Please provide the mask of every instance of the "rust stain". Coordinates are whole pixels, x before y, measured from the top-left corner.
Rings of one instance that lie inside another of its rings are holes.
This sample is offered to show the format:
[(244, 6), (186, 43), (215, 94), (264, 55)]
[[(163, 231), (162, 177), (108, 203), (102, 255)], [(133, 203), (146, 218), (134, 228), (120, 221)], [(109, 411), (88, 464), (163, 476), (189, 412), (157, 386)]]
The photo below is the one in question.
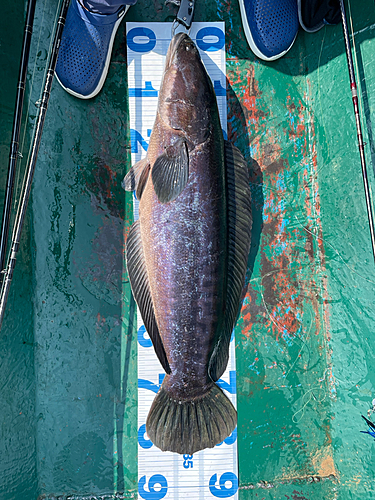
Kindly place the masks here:
[(324, 477), (334, 476), (338, 479), (338, 473), (335, 466), (333, 456), (333, 451), (331, 446), (327, 446), (319, 450), (318, 450), (312, 458), (312, 465), (317, 475)]
[[(301, 372), (310, 370), (312, 375), (298, 379), (296, 397), (302, 396), (316, 385), (316, 390), (329, 391), (328, 379), (332, 380), (327, 342), (329, 321), (326, 305), (328, 295), (325, 274), (325, 253), (322, 236), (321, 210), (317, 175), (318, 169), (314, 124), (314, 120), (307, 102), (308, 96), (296, 97), (290, 93), (285, 97), (287, 151), (282, 150), (280, 138), (275, 128), (268, 125), (274, 119), (272, 107), (265, 108), (260, 87), (255, 77), (254, 66), (232, 58), (229, 66), (228, 77), (228, 100), (230, 113), (228, 113), (228, 138), (241, 143), (241, 135), (246, 131), (249, 138), (248, 156), (256, 162), (264, 179), (262, 214), (263, 225), (257, 260), (258, 264), (256, 278), (259, 286), (249, 287), (245, 296), (241, 313), (241, 343), (252, 347), (253, 353), (247, 363), (248, 368), (258, 374), (256, 379), (263, 389), (275, 390), (270, 370), (278, 367), (284, 377), (287, 372), (292, 374), (281, 387), (288, 387), (296, 376), (296, 361)], [(324, 445), (318, 444), (307, 447), (305, 437), (288, 441), (288, 450), (297, 450), (301, 455), (297, 461), (302, 467), (289, 467), (281, 480), (298, 480), (302, 477), (331, 478), (337, 476), (330, 444), (332, 440), (328, 423), (324, 428)], [(314, 346), (320, 357), (325, 354), (325, 359), (321, 365), (313, 367), (311, 361), (289, 349), (296, 339), (316, 338)], [(272, 336), (280, 349), (284, 352), (285, 368), (276, 359), (267, 359), (267, 366), (263, 366), (262, 345), (268, 335)], [(246, 379), (243, 393), (247, 393), (252, 379)], [(311, 454), (316, 450), (312, 469)]]

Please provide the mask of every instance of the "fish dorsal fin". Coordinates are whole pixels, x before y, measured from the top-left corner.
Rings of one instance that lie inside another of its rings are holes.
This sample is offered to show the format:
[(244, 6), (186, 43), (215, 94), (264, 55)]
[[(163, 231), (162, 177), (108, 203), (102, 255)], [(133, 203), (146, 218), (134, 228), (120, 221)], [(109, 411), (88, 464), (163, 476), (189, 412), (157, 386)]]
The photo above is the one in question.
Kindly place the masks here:
[(249, 183), (249, 177), (247, 165), (240, 151), (235, 147), (225, 140), (225, 154), (227, 189), (228, 225), (228, 256), (227, 287), (224, 324), (223, 330), (219, 336), (211, 357), (209, 367), (210, 378), (215, 381), (219, 379), (226, 369), (229, 353), (229, 345), (233, 329), (239, 312), (241, 296), (243, 290), (251, 239), (252, 218), (251, 211), (251, 195)]
[(171, 372), (169, 364), (160, 335), (156, 321), (146, 266), (141, 240), (139, 221), (136, 221), (132, 226), (126, 241), (126, 262), (132, 291), (136, 302), (138, 306), (147, 331), (153, 344), (156, 354), (166, 373), (170, 374)]
[(166, 203), (172, 201), (178, 197), (185, 187), (188, 180), (189, 172), (189, 158), (187, 146), (185, 141), (182, 139), (177, 141), (174, 145), (166, 149), (164, 153), (157, 158), (152, 169), (152, 179), (156, 195), (161, 203)]
[(147, 166), (149, 170), (150, 164), (148, 158), (146, 157), (133, 165), (123, 180), (122, 187), (127, 191), (132, 191), (137, 190), (141, 176)]

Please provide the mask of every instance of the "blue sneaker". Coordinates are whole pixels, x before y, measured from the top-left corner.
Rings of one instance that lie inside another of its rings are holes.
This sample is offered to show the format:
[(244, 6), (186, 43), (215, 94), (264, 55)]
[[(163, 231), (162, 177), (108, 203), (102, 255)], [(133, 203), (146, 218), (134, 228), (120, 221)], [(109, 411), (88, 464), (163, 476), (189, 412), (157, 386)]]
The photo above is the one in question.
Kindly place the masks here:
[[(114, 41), (117, 30), (130, 5), (125, 5), (113, 14), (102, 14), (92, 13), (81, 5), (78, 0), (72, 0), (68, 10), (56, 67), (56, 76), (60, 84), (68, 93), (83, 99), (89, 99), (98, 94), (102, 88), (107, 75)], [(127, 0), (129, 4), (135, 4), (136, 0)]]
[(246, 38), (251, 49), (257, 57), (267, 61), (271, 61), (279, 58), (286, 54), (293, 44), (297, 35), (299, 26), (297, 0), (239, 0), (242, 22)]

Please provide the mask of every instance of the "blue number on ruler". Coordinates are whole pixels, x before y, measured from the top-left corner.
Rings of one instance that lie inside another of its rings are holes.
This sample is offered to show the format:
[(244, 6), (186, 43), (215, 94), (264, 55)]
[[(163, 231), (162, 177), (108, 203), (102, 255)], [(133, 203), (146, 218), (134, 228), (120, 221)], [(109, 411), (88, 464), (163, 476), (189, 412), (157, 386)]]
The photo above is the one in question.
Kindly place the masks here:
[[(156, 44), (156, 38), (155, 33), (151, 30), (147, 28), (143, 27), (138, 27), (130, 30), (127, 35), (127, 43), (129, 48), (134, 51), (143, 53), (152, 51)], [(148, 38), (148, 42), (144, 43), (137, 43), (134, 39), (137, 37), (144, 37)]]
[[(163, 475), (159, 474), (155, 474), (149, 479), (148, 486), (148, 491), (144, 489), (146, 482), (146, 476), (141, 477), (138, 483), (138, 490), (139, 494), (143, 499), (148, 500), (160, 500), (166, 496), (168, 489), (168, 484), (166, 479)], [(161, 486), (161, 489), (157, 491), (154, 488), (157, 484)]]
[[(218, 498), (228, 498), (232, 496), (237, 492), (238, 488), (238, 479), (236, 475), (232, 472), (227, 472), (222, 474), (219, 481), (219, 487), (216, 486), (217, 478), (217, 474), (214, 474), (210, 479), (209, 484), (209, 488), (212, 495)], [(225, 484), (227, 481), (231, 483), (231, 486), (228, 488), (226, 488)]]
[(147, 143), (139, 132), (133, 129), (130, 129), (131, 145), (131, 152), (134, 153), (138, 153), (138, 142), (144, 150), (147, 151), (148, 147), (148, 143)]
[[(129, 97), (158, 97), (158, 90), (154, 89), (151, 81), (145, 81), (145, 88), (137, 87), (128, 89)], [(214, 80), (214, 89), (216, 96), (226, 96), (226, 88), (222, 86), (220, 80)]]
[[(224, 32), (220, 29), (216, 27), (206, 27), (199, 30), (196, 37), (196, 42), (198, 46), (201, 50), (209, 52), (212, 51), (217, 51), (224, 47), (225, 39)], [(205, 37), (212, 37), (212, 36), (217, 38), (217, 41), (204, 40)]]
[(148, 449), (152, 447), (153, 445), (152, 441), (148, 439), (145, 439), (146, 427), (146, 425), (144, 424), (139, 428), (138, 433), (138, 442), (141, 447), (145, 449)]
[[(158, 95), (158, 91), (153, 88), (152, 83), (153, 82), (147, 81), (145, 83), (145, 87), (144, 89), (136, 87), (137, 88), (130, 88), (128, 89), (129, 95), (129, 97), (157, 97)], [(218, 81), (214, 83), (216, 84), (217, 82), (220, 86), (220, 81)]]
[(163, 374), (159, 374), (159, 385), (156, 384), (148, 380), (142, 379), (138, 379), (138, 388), (143, 388), (151, 391), (157, 393), (164, 379), (165, 375), (164, 372)]
[(233, 431), (231, 435), (226, 438), (223, 442), (217, 444), (216, 446), (220, 446), (224, 443), (228, 445), (230, 445), (234, 444), (237, 438), (237, 426)]
[(216, 96), (226, 96), (226, 88), (222, 87), (221, 83), (219, 80), (215, 80), (214, 83), (214, 89)]
[(138, 341), (141, 346), (145, 348), (153, 347), (152, 346), (152, 342), (150, 338), (145, 338), (144, 335), (146, 333), (146, 329), (144, 325), (143, 325), (139, 328), (138, 333)]
[[(144, 53), (152, 51), (156, 44), (156, 35), (151, 29), (144, 27), (137, 27), (130, 30), (127, 35), (127, 44), (130, 49), (136, 52)], [(199, 30), (196, 37), (196, 42), (199, 48), (204, 51), (217, 51), (223, 48), (225, 41), (225, 36), (223, 31), (216, 27), (206, 27)], [(141, 42), (135, 40), (137, 37), (149, 39), (145, 42)], [(213, 41), (206, 37), (217, 38)]]
[(226, 390), (231, 394), (235, 394), (236, 392), (236, 372), (234, 371), (230, 371), (229, 374), (229, 383), (221, 379), (219, 379), (216, 383), (221, 389)]
[(192, 468), (193, 468), (193, 455), (185, 454), (183, 455), (184, 463), (183, 461), (183, 466), (185, 469)]

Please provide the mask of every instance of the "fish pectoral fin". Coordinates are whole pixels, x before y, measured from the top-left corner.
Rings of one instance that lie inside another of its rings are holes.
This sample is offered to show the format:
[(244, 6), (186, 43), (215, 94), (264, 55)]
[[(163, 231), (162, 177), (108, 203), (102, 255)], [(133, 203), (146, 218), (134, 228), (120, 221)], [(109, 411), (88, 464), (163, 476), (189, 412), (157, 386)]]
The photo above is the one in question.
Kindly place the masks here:
[(155, 316), (154, 309), (148, 277), (146, 265), (141, 239), (139, 221), (136, 221), (132, 226), (126, 241), (126, 262), (132, 291), (136, 302), (138, 306), (146, 329), (150, 337), (159, 360), (167, 374), (171, 373), (170, 367), (159, 331)]
[[(133, 165), (127, 174), (124, 178), (122, 182), (122, 187), (127, 191), (133, 191), (137, 189), (142, 175), (145, 169), (150, 168), (150, 163), (147, 157), (146, 157)], [(137, 196), (138, 198), (138, 193)]]
[(142, 196), (145, 187), (149, 176), (150, 170), (150, 163), (148, 162), (144, 168), (140, 176), (138, 184), (136, 191), (136, 196), (138, 200), (140, 200)]
[(235, 325), (240, 308), (241, 298), (244, 286), (251, 241), (252, 218), (251, 207), (251, 193), (250, 189), (248, 167), (239, 149), (225, 140), (225, 155), (228, 201), (228, 256), (227, 287), (225, 307), (225, 315), (223, 329), (218, 338), (210, 360), (209, 369), (210, 376), (215, 382), (224, 373), (228, 360), (229, 345), (233, 329)]
[(172, 201), (178, 197), (185, 187), (187, 183), (189, 174), (189, 156), (186, 142), (181, 140), (169, 148), (161, 155), (156, 160), (152, 169), (152, 179), (156, 195), (161, 203), (166, 203)]

